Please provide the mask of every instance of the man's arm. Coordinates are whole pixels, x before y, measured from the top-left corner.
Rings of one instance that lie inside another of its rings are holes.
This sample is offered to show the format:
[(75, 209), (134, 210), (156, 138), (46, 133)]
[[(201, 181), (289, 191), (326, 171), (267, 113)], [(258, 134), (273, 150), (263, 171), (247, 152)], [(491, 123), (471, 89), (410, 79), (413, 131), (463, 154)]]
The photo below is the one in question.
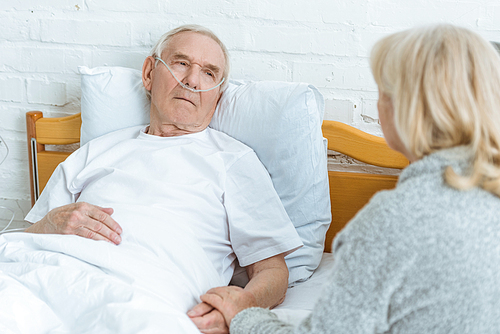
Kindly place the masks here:
[(25, 230), (25, 232), (34, 233), (61, 234), (72, 234), (95, 240), (103, 240), (118, 244), (122, 241), (120, 235), (122, 230), (118, 223), (109, 216), (113, 213), (113, 209), (109, 208), (103, 208), (83, 202), (79, 202), (62, 206), (49, 211), (42, 219)]
[[(251, 306), (259, 306), (265, 308), (271, 308), (277, 306), (284, 300), (288, 284), (288, 277), (289, 273), (284, 258), (284, 254), (280, 254), (260, 261), (245, 267), (250, 280), (243, 290), (252, 302)], [(229, 329), (223, 316), (220, 312), (207, 303), (202, 302), (189, 311), (188, 315), (200, 330), (202, 333), (211, 334), (222, 334), (229, 333)], [(216, 289), (228, 290), (228, 294), (234, 287), (231, 286), (227, 287), (220, 287)]]
[(249, 279), (248, 283), (244, 289), (254, 295), (258, 306), (265, 308), (272, 308), (282, 303), (285, 297), (288, 285), (288, 278), (289, 272), (285, 262), (283, 253), (258, 262), (248, 266), (246, 269)]

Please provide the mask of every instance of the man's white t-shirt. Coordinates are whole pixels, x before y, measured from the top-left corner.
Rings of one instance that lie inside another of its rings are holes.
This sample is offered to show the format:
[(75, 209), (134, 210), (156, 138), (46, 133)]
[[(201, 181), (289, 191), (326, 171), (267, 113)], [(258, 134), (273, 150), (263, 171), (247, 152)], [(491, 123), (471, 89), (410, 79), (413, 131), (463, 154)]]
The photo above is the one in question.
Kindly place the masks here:
[(57, 168), (37, 202), (25, 219), (36, 223), (54, 208), (78, 201), (114, 209), (113, 217), (123, 229), (122, 243), (132, 242), (147, 247), (162, 242), (164, 233), (177, 233), (176, 240), (191, 240), (195, 237), (226, 284), (232, 277), (236, 256), (241, 266), (246, 266), (281, 253), (288, 253), (300, 247), (302, 243), (277, 194), (267, 171), (250, 148), (225, 134), (209, 128), (197, 133), (174, 137), (161, 137), (146, 134), (144, 125), (117, 131), (89, 142), (74, 153)]

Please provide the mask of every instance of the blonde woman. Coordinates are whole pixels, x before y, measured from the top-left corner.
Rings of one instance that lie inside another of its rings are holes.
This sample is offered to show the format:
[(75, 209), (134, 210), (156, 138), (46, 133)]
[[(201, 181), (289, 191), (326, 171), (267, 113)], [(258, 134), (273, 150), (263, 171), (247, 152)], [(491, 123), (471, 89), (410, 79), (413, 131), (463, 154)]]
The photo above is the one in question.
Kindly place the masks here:
[(492, 45), (468, 29), (444, 25), (406, 30), (389, 36), (376, 43), (371, 55), (372, 71), (379, 88), (379, 117), (386, 140), (392, 148), (403, 153), (412, 163), (402, 173), (395, 190), (379, 192), (336, 238), (333, 245), (335, 264), (329, 283), (311, 315), (297, 328), (279, 321), (270, 311), (256, 307), (254, 296), (235, 287), (230, 290), (213, 289), (201, 298), (222, 312), (232, 333), (500, 333), (500, 59)]

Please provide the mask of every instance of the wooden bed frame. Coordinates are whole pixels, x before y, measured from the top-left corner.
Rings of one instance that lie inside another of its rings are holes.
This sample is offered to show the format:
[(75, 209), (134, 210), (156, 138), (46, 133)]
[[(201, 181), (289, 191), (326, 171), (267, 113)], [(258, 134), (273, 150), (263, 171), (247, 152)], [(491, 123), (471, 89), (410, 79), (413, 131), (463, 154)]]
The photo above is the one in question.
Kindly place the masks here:
[[(78, 143), (80, 140), (81, 114), (64, 117), (54, 118), (44, 118), (41, 111), (31, 111), (26, 114), (27, 133), (30, 170), (31, 200), (33, 206), (57, 165), (66, 159), (71, 153), (45, 150), (45, 145), (61, 145)], [(326, 237), (325, 252), (331, 252), (331, 244), (334, 237), (357, 212), (367, 203), (374, 193), (380, 190), (393, 188), (397, 181), (398, 176), (348, 172), (328, 171), (329, 176), (332, 222)], [(367, 133), (339, 122), (331, 121), (324, 121), (322, 127), (324, 137), (328, 139), (328, 149), (347, 155), (362, 162), (375, 166), (401, 169), (407, 166), (409, 162), (403, 155), (389, 148), (384, 139)]]

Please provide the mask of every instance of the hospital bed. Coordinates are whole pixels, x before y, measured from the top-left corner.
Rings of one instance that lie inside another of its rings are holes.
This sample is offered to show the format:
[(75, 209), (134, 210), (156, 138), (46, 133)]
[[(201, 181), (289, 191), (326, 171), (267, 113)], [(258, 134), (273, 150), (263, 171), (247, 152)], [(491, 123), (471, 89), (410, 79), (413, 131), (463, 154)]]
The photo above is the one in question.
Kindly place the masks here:
[[(80, 143), (81, 113), (64, 117), (44, 118), (42, 111), (31, 111), (26, 113), (26, 117), (29, 163), (30, 167), (29, 174), (30, 178), (31, 200), (32, 206), (43, 190), (51, 175), (59, 163), (63, 162), (72, 152), (58, 151), (53, 145), (66, 145)], [(351, 172), (328, 171), (332, 219), (331, 223), (326, 235), (325, 252), (330, 253), (333, 238), (354, 215), (367, 203), (374, 193), (380, 190), (393, 188), (397, 181), (397, 176), (393, 175)], [(386, 168), (402, 169), (408, 165), (408, 161), (404, 156), (388, 147), (383, 138), (368, 134), (351, 126), (335, 121), (325, 120), (322, 124), (322, 132), (327, 141), (329, 150), (344, 154), (366, 164)], [(52, 145), (52, 150), (46, 150), (45, 145)]]
[[(320, 230), (324, 237), (321, 242), (324, 247), (319, 265), (309, 279), (290, 285), (285, 301), (274, 310), (282, 319), (292, 322), (298, 322), (312, 310), (315, 301), (320, 295), (322, 286), (328, 279), (328, 275), (334, 260), (331, 253), (331, 245), (334, 237), (345, 225), (369, 200), (374, 193), (381, 190), (393, 188), (397, 181), (397, 175), (386, 175), (378, 173), (369, 173), (351, 172), (347, 169), (346, 171), (327, 171), (324, 179), (326, 185), (329, 208), (331, 215), (331, 223), (326, 226), (322, 225)], [(63, 117), (44, 117), (42, 111), (30, 111), (26, 115), (30, 172), (31, 198), (34, 204), (57, 165), (66, 159), (71, 152), (66, 152), (56, 149), (60, 145), (74, 144), (81, 141), (84, 129), (81, 123), (85, 121), (83, 106), (86, 102), (82, 95), (82, 113)], [(322, 98), (315, 88), (308, 85), (302, 85), (303, 90), (313, 93), (313, 100), (317, 102), (314, 108), (319, 110), (320, 116), (316, 125), (326, 147), (321, 151), (324, 156), (319, 161), (326, 166), (327, 149), (350, 157), (364, 164), (386, 168), (401, 169), (408, 165), (408, 161), (405, 157), (389, 148), (382, 138), (368, 134), (351, 126), (339, 122), (322, 119), (323, 106)], [(258, 147), (254, 149), (274, 178), (273, 166), (266, 164), (265, 156), (260, 156)], [(241, 88), (248, 83), (234, 82), (236, 88)], [(225, 124), (221, 121), (210, 124), (216, 128)], [(82, 78), (82, 91), (88, 88)], [(91, 73), (86, 69), (80, 69), (81, 73)], [(293, 87), (291, 95), (296, 94), (297, 88)], [(223, 100), (218, 108), (224, 108)], [(279, 158), (280, 152), (272, 152)], [(283, 83), (285, 88), (290, 83)], [(284, 101), (284, 105), (291, 101)]]

